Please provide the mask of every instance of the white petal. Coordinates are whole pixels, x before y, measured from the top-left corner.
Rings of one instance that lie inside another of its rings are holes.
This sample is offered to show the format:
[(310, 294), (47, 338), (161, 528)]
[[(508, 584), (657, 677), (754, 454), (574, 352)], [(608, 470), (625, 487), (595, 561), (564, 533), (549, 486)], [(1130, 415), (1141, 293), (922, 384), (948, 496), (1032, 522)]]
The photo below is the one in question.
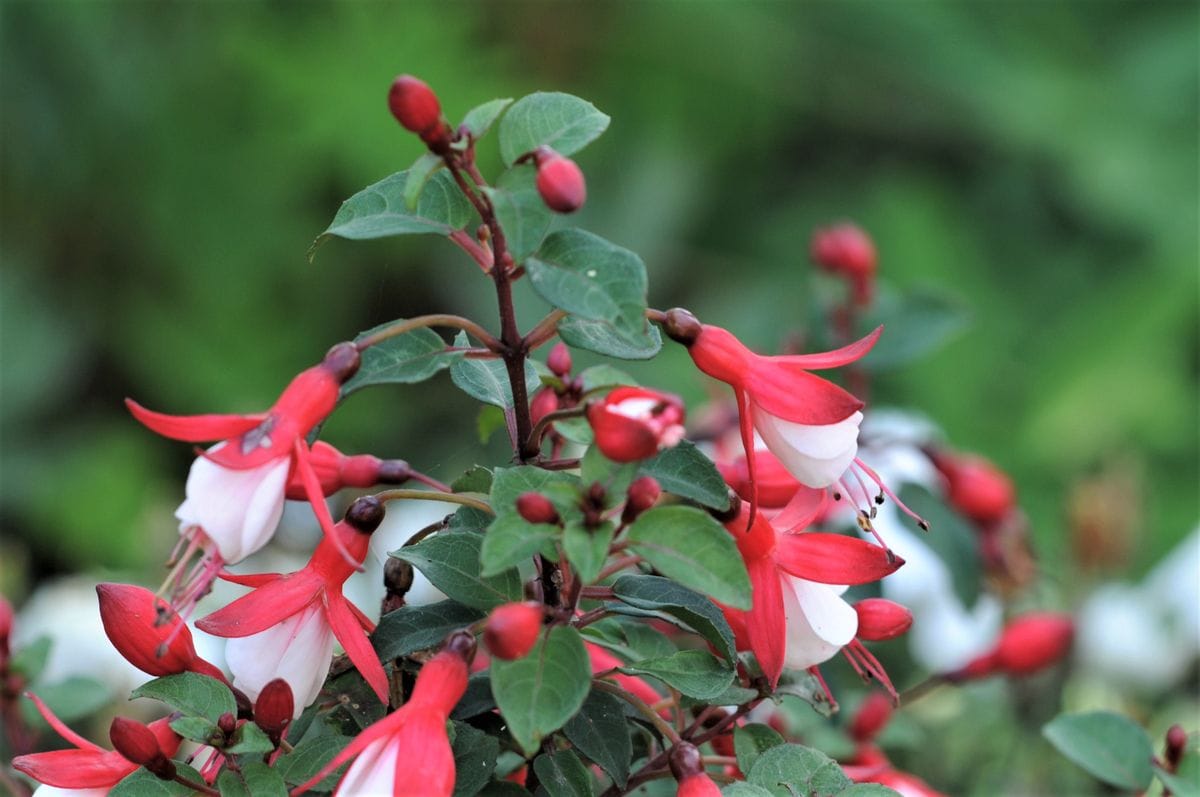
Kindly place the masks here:
[(218, 465), (203, 457), (198, 457), (191, 467), (186, 486), (186, 499), (175, 512), (184, 527), (199, 526), (216, 545), (226, 563), (236, 563), (265, 545), (278, 523), (283, 508), (284, 492), (290, 461), (287, 457), (272, 460), (259, 467), (247, 470), (232, 470)]
[(801, 483), (814, 488), (826, 487), (837, 481), (849, 466), (857, 453), (858, 428), (863, 416), (861, 412), (856, 412), (841, 422), (819, 426), (799, 424), (786, 421), (768, 413), (755, 404), (753, 408), (753, 423), (767, 447)]
[(110, 788), (96, 788), (74, 789), (55, 787), (47, 785), (40, 785), (33, 793), (34, 797), (105, 797), (109, 792)]
[(370, 743), (355, 760), (340, 782), (335, 792), (335, 797), (391, 797), (394, 793), (396, 761), (399, 753), (399, 747), (394, 736), (387, 736)]
[(823, 662), (833, 657), (839, 649), (852, 640), (857, 629), (857, 613), (835, 593), (836, 588), (781, 574), (787, 635), (784, 665), (790, 669), (803, 669)]
[(328, 673), (334, 642), (334, 637), (321, 603), (317, 599), (301, 611), (269, 629), (254, 635), (228, 640), (225, 652), (227, 663), (234, 677), (234, 684), (254, 701), (266, 683), (276, 678), (284, 678), (291, 687), (295, 701), (295, 718), (299, 717), (305, 707), (315, 700)]

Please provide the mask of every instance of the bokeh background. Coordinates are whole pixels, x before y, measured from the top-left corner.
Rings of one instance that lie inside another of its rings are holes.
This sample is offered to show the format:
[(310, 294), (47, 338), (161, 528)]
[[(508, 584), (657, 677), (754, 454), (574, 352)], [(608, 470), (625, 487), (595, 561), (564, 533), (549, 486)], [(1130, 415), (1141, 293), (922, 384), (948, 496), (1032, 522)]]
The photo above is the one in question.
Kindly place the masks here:
[[(957, 447), (983, 452), (1015, 478), (1048, 584), (1067, 606), (1099, 578), (1138, 580), (1197, 525), (1198, 508), (1198, 78), (1200, 11), (1194, 2), (940, 2), (936, 0), (776, 3), (285, 3), (11, 2), (0, 4), (0, 348), (0, 590), (19, 604), (41, 581), (80, 571), (157, 584), (191, 451), (150, 435), (123, 412), (123, 396), (174, 413), (259, 410), (332, 343), (390, 318), (443, 310), (496, 321), (489, 288), (453, 246), (432, 236), (325, 245), (311, 264), (305, 251), (348, 195), (414, 161), (422, 148), (388, 116), (384, 95), (394, 74), (411, 71), (435, 86), (452, 121), (481, 101), (543, 89), (577, 93), (614, 117), (608, 133), (576, 158), (589, 178), (589, 201), (576, 222), (644, 256), (653, 306), (685, 305), (767, 351), (803, 327), (822, 288), (806, 255), (813, 227), (850, 217), (874, 235), (889, 290), (933, 290), (960, 310), (956, 333), (923, 359), (878, 375), (872, 401), (907, 406), (933, 418)], [(475, 405), (443, 376), (423, 386), (360, 392), (327, 425), (327, 437), (344, 448), (402, 457), (442, 479), (501, 453), (478, 443)], [(672, 348), (637, 375), (698, 399), (709, 389)], [(973, 784), (971, 750), (960, 749), (921, 773), (950, 792)], [(526, 327), (545, 309), (524, 286), (518, 309)], [(1108, 545), (1118, 553), (1087, 565), (1088, 551)], [(1170, 698), (1149, 697), (1147, 716)]]

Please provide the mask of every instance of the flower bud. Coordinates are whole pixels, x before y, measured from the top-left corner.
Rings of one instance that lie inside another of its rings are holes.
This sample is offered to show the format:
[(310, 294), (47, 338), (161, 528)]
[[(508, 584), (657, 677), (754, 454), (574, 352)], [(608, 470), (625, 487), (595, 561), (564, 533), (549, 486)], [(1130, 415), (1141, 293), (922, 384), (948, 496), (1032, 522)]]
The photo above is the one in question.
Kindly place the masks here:
[(543, 146), (538, 149), (534, 156), (537, 167), (536, 187), (547, 207), (559, 213), (570, 213), (579, 209), (586, 201), (586, 186), (583, 173), (575, 162), (558, 154), (551, 149)]
[(222, 674), (212, 665), (197, 656), (190, 631), (179, 616), (161, 599), (141, 586), (110, 583), (97, 584), (100, 615), (105, 632), (117, 651), (137, 668), (152, 676), (164, 676), (191, 670), (224, 680)]
[(541, 604), (534, 602), (504, 604), (493, 609), (487, 621), (484, 631), (484, 641), (490, 653), (498, 659), (509, 661), (521, 658), (528, 654), (536, 643), (541, 630), (543, 615), (543, 610)]
[(890, 719), (893, 708), (892, 699), (882, 692), (874, 691), (869, 693), (859, 708), (852, 721), (849, 730), (851, 738), (860, 743), (866, 743), (872, 741), (884, 728)]
[(287, 727), (292, 722), (294, 707), (294, 698), (291, 688), (283, 678), (277, 678), (265, 684), (254, 704), (254, 721), (267, 735), (277, 748)]
[(14, 613), (11, 604), (0, 594), (0, 669), (3, 669), (8, 657), (9, 651), (9, 640), (12, 630)]
[(653, 390), (630, 387), (619, 387), (608, 394), (603, 400), (591, 402), (587, 408), (586, 415), (595, 435), (596, 444), (607, 458), (615, 462), (633, 462), (651, 458), (661, 449), (675, 446), (685, 435), (683, 424), (685, 413), (682, 401), (676, 396)]
[(665, 312), (665, 319), (663, 323), (663, 330), (671, 339), (685, 346), (691, 346), (700, 336), (703, 326), (693, 313), (683, 308), (674, 308)]
[(559, 341), (551, 350), (547, 358), (547, 365), (551, 372), (560, 378), (564, 378), (571, 372), (572, 366), (572, 360), (570, 352), (566, 344)]
[(322, 367), (333, 375), (339, 384), (343, 384), (354, 376), (361, 366), (361, 355), (356, 345), (350, 342), (341, 342), (330, 348), (323, 358)]
[(355, 529), (364, 534), (371, 534), (377, 529), (385, 516), (385, 512), (382, 502), (373, 496), (362, 496), (354, 501), (346, 512), (345, 521)]
[(882, 641), (892, 639), (904, 633), (911, 627), (913, 620), (912, 612), (903, 605), (881, 598), (868, 598), (853, 605), (858, 617), (858, 630), (856, 635), (862, 640), (871, 641)]
[(1027, 675), (1052, 665), (1066, 656), (1074, 640), (1074, 624), (1069, 615), (1045, 612), (1026, 614), (1011, 621), (1002, 633), (996, 649), (997, 665), (998, 669), (1010, 675)]
[(466, 630), (454, 632), (448, 636), (443, 646), (443, 650), (451, 653), (469, 664), (476, 651), (476, 642), (473, 634)]
[(558, 522), (559, 518), (556, 508), (545, 496), (535, 492), (527, 492), (520, 495), (515, 502), (517, 510), (521, 517), (528, 522), (536, 524), (553, 524)]
[(1180, 725), (1176, 724), (1170, 727), (1166, 734), (1164, 757), (1169, 771), (1173, 773), (1177, 770), (1186, 749), (1188, 741), (1188, 734)]
[(530, 414), (532, 423), (536, 424), (545, 416), (551, 412), (556, 411), (559, 407), (559, 397), (551, 387), (542, 387), (534, 396), (530, 405)]
[(828, 228), (818, 229), (813, 235), (810, 250), (811, 258), (825, 270), (848, 279), (853, 285), (856, 303), (863, 305), (870, 303), (877, 262), (876, 249), (869, 236), (857, 226), (847, 223)]
[(643, 476), (634, 480), (630, 485), (627, 492), (625, 507), (622, 516), (622, 520), (627, 523), (633, 522), (639, 515), (652, 507), (658, 500), (662, 492), (660, 483), (652, 476)]
[(689, 777), (703, 772), (703, 767), (700, 752), (695, 746), (687, 742), (681, 741), (672, 746), (668, 756), (668, 762), (672, 773), (676, 780), (681, 782)]
[(956, 510), (977, 523), (988, 524), (1000, 521), (1013, 509), (1015, 502), (1015, 490), (1009, 477), (983, 457), (967, 455), (937, 454), (933, 457), (935, 465), (944, 476), (947, 486), (947, 500)]
[[(380, 483), (398, 484), (408, 480), (412, 473), (408, 463), (402, 460), (383, 460), (371, 455), (346, 455), (333, 446), (323, 441), (317, 441), (310, 448), (309, 461), (320, 484), (322, 494), (328, 496), (346, 487), (370, 487)], [(285, 488), (285, 497), (291, 500), (306, 500), (308, 495), (298, 468), (291, 470)]]
[(408, 130), (419, 135), (423, 140), (427, 140), (427, 136), (435, 136), (441, 124), (441, 110), (439, 101), (436, 95), (426, 83), (410, 75), (399, 75), (393, 82), (389, 91), (388, 102), (391, 112), (400, 124)]
[(148, 727), (137, 721), (123, 717), (115, 717), (110, 726), (110, 739), (115, 750), (132, 763), (145, 767), (152, 773), (162, 779), (172, 779), (176, 773), (174, 765), (161, 749), (155, 733)]

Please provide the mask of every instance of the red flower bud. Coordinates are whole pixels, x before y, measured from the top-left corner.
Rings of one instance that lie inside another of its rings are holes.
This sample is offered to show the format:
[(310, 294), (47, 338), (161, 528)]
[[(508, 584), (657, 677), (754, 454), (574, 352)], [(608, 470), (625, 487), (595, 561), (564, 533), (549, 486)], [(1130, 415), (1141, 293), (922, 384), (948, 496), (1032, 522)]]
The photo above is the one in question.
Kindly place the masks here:
[(1169, 772), (1176, 772), (1184, 754), (1188, 741), (1188, 734), (1179, 724), (1170, 726), (1166, 734), (1164, 755)]
[(484, 632), (484, 641), (491, 654), (502, 660), (512, 660), (521, 658), (528, 654), (536, 643), (541, 630), (543, 615), (543, 610), (541, 604), (534, 602), (504, 604), (495, 608), (489, 616)]
[(175, 767), (160, 747), (158, 738), (150, 728), (137, 721), (123, 717), (115, 717), (110, 726), (110, 739), (115, 750), (132, 763), (145, 767), (158, 777), (164, 779), (172, 779), (175, 774)]
[(223, 680), (224, 676), (219, 670), (196, 654), (190, 631), (168, 604), (143, 587), (111, 583), (97, 584), (100, 615), (105, 632), (117, 651), (133, 665), (149, 675), (161, 677), (189, 670)]
[(559, 341), (551, 350), (547, 358), (547, 365), (553, 374), (561, 378), (565, 378), (570, 372), (572, 368), (572, 360), (570, 352), (567, 346), (563, 343)]
[(623, 521), (627, 523), (631, 522), (657, 502), (662, 492), (660, 483), (653, 476), (643, 476), (634, 480), (630, 485), (627, 492), (626, 502), (622, 517)]
[(586, 186), (583, 173), (575, 162), (558, 154), (548, 147), (540, 147), (534, 156), (537, 167), (536, 187), (546, 205), (551, 209), (560, 213), (570, 213), (579, 209), (586, 201)]
[(676, 797), (720, 797), (721, 793), (720, 788), (704, 771), (685, 778), (678, 783)]
[(557, 523), (559, 519), (558, 512), (552, 503), (544, 496), (535, 492), (528, 492), (520, 495), (516, 501), (516, 508), (521, 517), (527, 521), (534, 524), (545, 523), (550, 524)]
[(531, 402), (530, 409), (531, 421), (535, 424), (545, 416), (551, 412), (556, 411), (559, 407), (559, 397), (551, 387), (543, 387), (536, 393)]
[(294, 707), (294, 698), (291, 688), (283, 678), (277, 678), (264, 685), (254, 705), (254, 721), (267, 735), (277, 747), (287, 727), (292, 722)]
[(11, 604), (2, 596), (0, 596), (0, 669), (7, 660), (9, 649), (9, 639), (12, 630), (14, 613)]
[(810, 252), (812, 259), (825, 270), (848, 279), (854, 287), (855, 301), (862, 306), (870, 302), (877, 261), (876, 249), (869, 236), (856, 225), (845, 223), (830, 228), (818, 229), (812, 238)]
[(854, 606), (858, 619), (858, 627), (857, 636), (861, 639), (869, 641), (882, 641), (892, 639), (904, 633), (911, 627), (913, 620), (911, 611), (902, 605), (883, 598), (869, 598), (858, 602)]
[(683, 403), (677, 396), (643, 388), (619, 387), (608, 394), (603, 400), (590, 402), (585, 413), (595, 434), (596, 444), (604, 455), (615, 462), (633, 462), (653, 457), (660, 449), (674, 446), (683, 438), (685, 431), (683, 425), (685, 414)]
[(884, 728), (890, 719), (893, 708), (892, 699), (882, 692), (874, 691), (869, 693), (859, 708), (851, 723), (849, 730), (850, 736), (857, 742), (862, 743), (871, 742)]
[(980, 524), (990, 524), (1003, 519), (1012, 509), (1015, 503), (1015, 489), (1009, 477), (983, 457), (968, 455), (936, 454), (933, 461), (946, 480), (949, 503), (962, 514)]
[(1072, 646), (1074, 635), (1074, 625), (1071, 617), (1062, 613), (1028, 613), (1010, 622), (1003, 632), (995, 651), (998, 669), (1010, 675), (1023, 675), (1032, 673), (1054, 664), (1066, 656)]
[(438, 98), (426, 83), (410, 75), (399, 75), (393, 82), (389, 91), (388, 102), (392, 114), (402, 126), (427, 141), (436, 135), (441, 125), (441, 110)]

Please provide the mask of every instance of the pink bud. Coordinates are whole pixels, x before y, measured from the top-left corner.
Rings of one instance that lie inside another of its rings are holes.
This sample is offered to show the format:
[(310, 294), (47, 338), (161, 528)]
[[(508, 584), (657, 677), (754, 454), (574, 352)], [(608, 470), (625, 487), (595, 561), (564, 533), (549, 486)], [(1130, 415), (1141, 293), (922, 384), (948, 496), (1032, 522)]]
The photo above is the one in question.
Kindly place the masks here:
[(544, 416), (559, 409), (559, 397), (551, 387), (543, 387), (536, 393), (531, 402), (530, 409), (531, 421), (535, 424), (541, 420)]
[(167, 603), (143, 587), (111, 583), (97, 584), (100, 615), (106, 634), (118, 652), (137, 668), (153, 676), (164, 676), (192, 670), (217, 677), (223, 677), (214, 667), (197, 656), (189, 629)]
[(567, 346), (563, 343), (559, 341), (551, 350), (547, 358), (547, 365), (552, 373), (562, 378), (566, 377), (570, 372), (572, 368), (572, 360), (570, 352)]
[(145, 767), (158, 777), (165, 779), (174, 778), (176, 768), (163, 752), (153, 730), (139, 722), (123, 717), (115, 717), (111, 723), (109, 733), (114, 749), (130, 762)]
[(1072, 646), (1074, 635), (1074, 625), (1070, 615), (1046, 612), (1026, 614), (1011, 621), (1002, 633), (995, 651), (998, 669), (1010, 675), (1024, 675), (1032, 673), (1054, 664), (1066, 656)]
[(658, 500), (662, 492), (660, 483), (652, 476), (643, 476), (634, 480), (628, 488), (625, 507), (622, 516), (624, 522), (629, 523), (636, 519), (639, 515), (652, 507)]
[(535, 492), (527, 492), (520, 495), (515, 502), (518, 513), (528, 522), (538, 524), (544, 523), (549, 524), (557, 523), (559, 519), (558, 512), (552, 503), (544, 496)]
[(0, 668), (1, 670), (7, 659), (9, 650), (9, 639), (12, 630), (14, 614), (11, 604), (0, 594)]
[(1188, 733), (1177, 723), (1169, 728), (1166, 735), (1165, 756), (1169, 771), (1176, 772), (1185, 751), (1188, 741)]
[(484, 632), (484, 641), (491, 654), (500, 660), (514, 660), (526, 656), (536, 643), (541, 630), (543, 615), (543, 610), (541, 604), (534, 602), (504, 604), (493, 609), (488, 619)]
[(277, 746), (293, 717), (294, 705), (294, 698), (291, 688), (282, 677), (270, 681), (264, 686), (255, 702), (254, 709), (254, 721)]
[(678, 783), (676, 797), (720, 797), (721, 791), (715, 782), (703, 771), (685, 778)]
[(436, 135), (441, 122), (441, 110), (438, 98), (426, 83), (410, 75), (399, 75), (393, 82), (389, 91), (388, 102), (390, 110), (399, 123), (408, 130), (421, 136), (423, 140)]
[(579, 209), (586, 201), (586, 186), (583, 173), (574, 161), (560, 155), (547, 147), (540, 147), (535, 155), (537, 167), (536, 187), (546, 205), (551, 209), (560, 213), (570, 213)]
[(683, 425), (685, 414), (683, 403), (677, 396), (643, 388), (621, 387), (609, 393), (603, 400), (591, 402), (587, 408), (587, 418), (594, 432), (596, 444), (607, 458), (616, 462), (635, 462), (652, 457), (662, 448), (672, 447), (682, 439), (685, 433)]
[(830, 228), (818, 229), (813, 236), (810, 249), (811, 258), (825, 270), (848, 279), (854, 287), (856, 303), (863, 305), (870, 303), (877, 262), (876, 249), (869, 236), (860, 228), (852, 224), (844, 223)]
[(893, 708), (892, 700), (885, 693), (874, 691), (868, 695), (859, 708), (851, 723), (849, 731), (851, 736), (856, 742), (862, 743), (871, 742), (884, 728), (890, 719)]
[(911, 611), (902, 605), (882, 598), (870, 598), (857, 602), (854, 607), (859, 619), (857, 635), (860, 639), (871, 641), (882, 641), (894, 638), (904, 633), (911, 627), (913, 620)]
[(1015, 503), (1015, 489), (1009, 477), (982, 456), (939, 454), (934, 457), (935, 464), (946, 479), (949, 503), (962, 514), (981, 524), (994, 523), (1004, 518), (1012, 509)]

